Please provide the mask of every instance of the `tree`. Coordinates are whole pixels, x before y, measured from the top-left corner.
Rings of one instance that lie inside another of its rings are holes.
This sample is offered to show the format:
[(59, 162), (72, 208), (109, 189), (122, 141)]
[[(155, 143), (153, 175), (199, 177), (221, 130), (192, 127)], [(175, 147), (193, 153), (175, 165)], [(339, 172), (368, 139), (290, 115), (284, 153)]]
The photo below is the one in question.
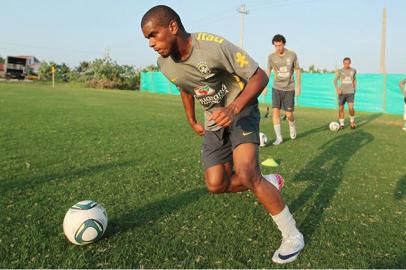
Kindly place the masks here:
[(139, 71), (136, 71), (133, 66), (125, 65), (120, 65), (108, 57), (106, 57), (101, 59), (97, 59), (89, 63), (89, 67), (84, 74), (86, 81), (89, 86), (100, 88), (107, 88), (130, 89), (135, 89), (139, 88)]
[(63, 80), (64, 82), (68, 82), (70, 78), (70, 73), (71, 71), (69, 67), (64, 63), (60, 64), (62, 65), (57, 65), (57, 73), (58, 77), (56, 78)]
[(0, 56), (0, 64), (4, 64), (5, 63), (5, 59), (4, 58)]
[[(51, 67), (54, 66), (56, 70), (55, 73), (55, 79), (58, 81), (75, 81), (82, 82), (92, 87), (99, 88), (130, 89), (139, 89), (140, 81), (140, 70), (136, 69), (132, 66), (128, 65), (120, 65), (108, 57), (97, 59), (88, 62), (86, 61), (80, 62), (79, 66), (72, 69), (64, 63), (58, 64), (51, 62), (43, 61), (40, 66), (39, 73), (41, 80), (51, 80), (52, 78)], [(153, 70), (158, 68), (152, 65), (146, 68)]]
[(159, 70), (158, 66), (154, 65), (150, 65), (142, 69), (143, 72), (160, 71)]
[(51, 64), (46, 61), (42, 61), (38, 72), (41, 80), (50, 80), (52, 79), (51, 68)]
[(78, 65), (75, 69), (78, 73), (82, 73), (86, 72), (89, 68), (90, 67), (90, 63), (86, 61), (82, 61), (81, 63), (80, 61), (79, 67)]

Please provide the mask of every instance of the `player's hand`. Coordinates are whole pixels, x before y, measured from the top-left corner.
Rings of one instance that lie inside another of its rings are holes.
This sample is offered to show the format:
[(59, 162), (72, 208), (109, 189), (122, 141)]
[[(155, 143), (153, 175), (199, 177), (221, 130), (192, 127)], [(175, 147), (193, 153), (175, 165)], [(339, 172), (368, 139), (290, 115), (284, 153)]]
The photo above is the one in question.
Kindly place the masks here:
[(205, 131), (204, 127), (199, 123), (194, 123), (192, 126), (192, 128), (195, 132), (197, 135), (202, 136), (204, 135)]
[(296, 85), (295, 90), (295, 96), (298, 97), (300, 96), (301, 90), (301, 86), (300, 85)]
[(341, 95), (342, 91), (341, 93), (341, 89), (336, 89), (337, 95)]
[(211, 120), (215, 121), (218, 126), (227, 127), (231, 125), (234, 119), (234, 113), (233, 108), (232, 108), (226, 107), (228, 108), (219, 108), (214, 111), (209, 118), (209, 120)]

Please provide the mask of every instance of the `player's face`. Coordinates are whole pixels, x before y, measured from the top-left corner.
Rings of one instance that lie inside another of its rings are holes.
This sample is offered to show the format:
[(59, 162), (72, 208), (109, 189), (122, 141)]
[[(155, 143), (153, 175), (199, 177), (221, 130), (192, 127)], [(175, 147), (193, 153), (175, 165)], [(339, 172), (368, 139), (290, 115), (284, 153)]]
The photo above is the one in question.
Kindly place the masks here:
[(146, 37), (149, 41), (149, 46), (152, 48), (163, 57), (168, 57), (172, 53), (176, 39), (177, 25), (175, 30), (172, 23), (167, 27), (160, 26), (153, 20), (149, 20), (142, 28), (145, 39)]
[(344, 68), (346, 69), (350, 68), (351, 61), (350, 60), (346, 60), (344, 61), (343, 62)]
[(281, 41), (275, 41), (273, 44), (275, 48), (275, 51), (280, 54), (282, 54), (284, 51), (285, 44)]

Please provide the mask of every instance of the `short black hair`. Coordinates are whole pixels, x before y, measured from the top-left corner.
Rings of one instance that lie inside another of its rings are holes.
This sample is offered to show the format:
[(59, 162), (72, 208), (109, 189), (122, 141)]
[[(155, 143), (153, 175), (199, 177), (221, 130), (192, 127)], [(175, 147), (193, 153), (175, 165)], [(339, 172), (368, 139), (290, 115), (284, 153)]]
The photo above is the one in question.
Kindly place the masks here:
[(286, 44), (286, 40), (284, 36), (280, 34), (278, 34), (274, 36), (272, 40), (272, 44), (274, 44), (276, 42), (283, 42), (283, 44)]
[(141, 23), (141, 29), (148, 21), (153, 20), (155, 20), (159, 25), (165, 27), (169, 25), (172, 20), (176, 21), (180, 30), (185, 31), (185, 29), (178, 14), (171, 8), (165, 5), (158, 5), (153, 7), (146, 12), (142, 18)]
[(343, 60), (343, 62), (349, 60), (351, 63), (351, 58), (347, 57), (346, 56)]

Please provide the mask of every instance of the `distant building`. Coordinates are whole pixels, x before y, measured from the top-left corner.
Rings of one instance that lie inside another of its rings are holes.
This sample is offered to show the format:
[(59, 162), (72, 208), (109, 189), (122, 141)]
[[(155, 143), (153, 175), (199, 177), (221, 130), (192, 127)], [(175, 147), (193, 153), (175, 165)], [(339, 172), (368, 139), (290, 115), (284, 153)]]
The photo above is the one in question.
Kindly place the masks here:
[(24, 58), (27, 60), (27, 65), (31, 70), (34, 74), (38, 74), (41, 63), (35, 56), (27, 56), (24, 55), (20, 56), (17, 57)]
[(5, 70), (5, 74), (6, 78), (27, 79), (38, 79), (38, 74), (41, 62), (37, 58), (33, 56), (26, 56), (8, 56), (6, 59)]

